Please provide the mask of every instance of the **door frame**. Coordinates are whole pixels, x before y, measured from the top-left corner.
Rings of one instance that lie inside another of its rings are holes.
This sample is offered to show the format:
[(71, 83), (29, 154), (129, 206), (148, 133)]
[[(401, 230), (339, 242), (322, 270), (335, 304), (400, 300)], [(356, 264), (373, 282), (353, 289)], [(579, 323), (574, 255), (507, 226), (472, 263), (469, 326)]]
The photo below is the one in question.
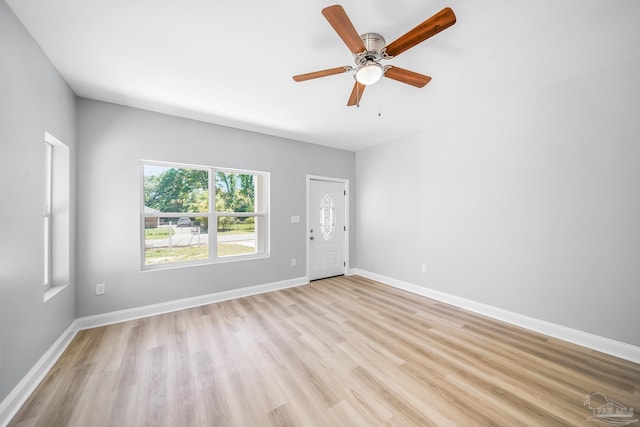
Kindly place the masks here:
[(312, 175), (306, 174), (306, 204), (305, 208), (306, 214), (306, 220), (305, 224), (306, 228), (305, 232), (306, 244), (306, 279), (309, 283), (310, 271), (310, 234), (309, 230), (310, 216), (309, 210), (310, 198), (310, 184), (312, 180), (334, 182), (343, 183), (346, 193), (344, 203), (344, 222), (346, 229), (344, 236), (344, 249), (345, 263), (343, 272), (346, 277), (348, 274), (350, 262), (349, 250), (350, 230), (349, 216), (350, 198), (350, 192), (349, 179)]

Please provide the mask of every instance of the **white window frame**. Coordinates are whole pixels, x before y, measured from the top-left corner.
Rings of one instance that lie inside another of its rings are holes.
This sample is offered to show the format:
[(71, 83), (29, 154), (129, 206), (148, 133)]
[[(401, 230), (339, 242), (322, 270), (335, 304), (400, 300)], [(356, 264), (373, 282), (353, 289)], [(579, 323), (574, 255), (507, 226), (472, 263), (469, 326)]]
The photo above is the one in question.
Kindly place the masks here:
[[(140, 160), (140, 167), (140, 263), (142, 271), (167, 269), (181, 267), (231, 262), (266, 258), (270, 257), (270, 176), (268, 172), (190, 164), (157, 161), (151, 160)], [(144, 199), (144, 169), (145, 165), (187, 169), (206, 170), (209, 176), (209, 212), (161, 212), (157, 213), (145, 212)], [(146, 265), (145, 242), (145, 219), (150, 218), (179, 218), (182, 217), (207, 217), (209, 225), (208, 236), (208, 259), (196, 260)], [(255, 184), (255, 212), (216, 212), (216, 182), (217, 172), (252, 175), (256, 177)], [(249, 254), (218, 256), (218, 221), (219, 217), (255, 217), (256, 252)], [(259, 223), (263, 226), (264, 230), (259, 228)]]
[(44, 137), (44, 158), (43, 243), (44, 250), (43, 271), (44, 299), (46, 301), (68, 286), (70, 281), (70, 151), (68, 146), (46, 131)]

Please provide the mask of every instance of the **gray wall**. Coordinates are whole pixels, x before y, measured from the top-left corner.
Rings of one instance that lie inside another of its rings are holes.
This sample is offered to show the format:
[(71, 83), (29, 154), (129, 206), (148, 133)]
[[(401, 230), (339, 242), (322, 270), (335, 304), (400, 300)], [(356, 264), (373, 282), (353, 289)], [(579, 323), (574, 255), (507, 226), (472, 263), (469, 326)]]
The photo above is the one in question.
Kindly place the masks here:
[(74, 230), (72, 224), (71, 247), (71, 285), (48, 301), (43, 301), (43, 205), (44, 195), (43, 154), (44, 132), (48, 131), (70, 147), (71, 165), (71, 223), (75, 220), (74, 209), (76, 101), (75, 96), (50, 63), (39, 47), (13, 14), (4, 1), (0, 1), (0, 205), (0, 224), (2, 228), (0, 242), (0, 402), (4, 399), (69, 325), (75, 317), (75, 293)]
[[(358, 268), (580, 330), (640, 346), (640, 156), (640, 60), (636, 59), (510, 102), (496, 108), (357, 153), (357, 238)], [(422, 262), (428, 265), (428, 273), (421, 273)]]
[[(355, 153), (278, 138), (86, 99), (80, 99), (78, 137), (80, 144), (78, 163), (78, 289), (77, 293), (79, 316), (96, 314), (306, 276), (306, 236), (306, 175), (310, 174), (350, 179), (351, 185), (355, 187)], [(197, 164), (271, 172), (271, 258), (153, 271), (140, 271), (139, 207), (140, 203), (140, 163), (141, 159)], [(95, 284), (105, 282), (107, 295), (95, 296)], [(292, 215), (300, 215), (303, 222), (296, 224), (289, 223)], [(352, 234), (350, 260), (355, 263), (354, 238)], [(290, 266), (292, 257), (297, 258), (297, 267)]]

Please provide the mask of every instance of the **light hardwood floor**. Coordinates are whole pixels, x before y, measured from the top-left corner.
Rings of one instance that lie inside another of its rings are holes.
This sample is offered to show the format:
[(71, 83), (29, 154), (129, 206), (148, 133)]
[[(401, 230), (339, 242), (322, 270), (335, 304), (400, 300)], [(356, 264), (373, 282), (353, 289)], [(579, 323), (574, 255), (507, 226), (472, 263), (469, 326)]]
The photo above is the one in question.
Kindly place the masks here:
[(584, 404), (588, 392), (600, 392), (622, 405), (640, 410), (640, 365), (582, 348), (358, 277), (354, 276), (328, 279), (298, 287), (79, 332), (48, 375), (12, 421), (10, 426), (371, 426), (490, 426), (603, 425), (586, 420), (593, 413)]

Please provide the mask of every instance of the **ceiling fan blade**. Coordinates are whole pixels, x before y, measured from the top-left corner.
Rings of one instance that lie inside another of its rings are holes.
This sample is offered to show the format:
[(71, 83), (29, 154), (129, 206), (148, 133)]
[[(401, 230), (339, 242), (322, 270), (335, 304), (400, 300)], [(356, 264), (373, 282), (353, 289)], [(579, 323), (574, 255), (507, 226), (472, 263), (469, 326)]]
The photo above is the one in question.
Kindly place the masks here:
[(431, 81), (431, 77), (425, 75), (401, 68), (393, 66), (389, 66), (386, 70), (384, 76), (398, 81), (404, 83), (420, 88), (424, 87), (424, 86)]
[(391, 56), (396, 56), (431, 37), (456, 23), (456, 17), (452, 9), (447, 7), (423, 22), (388, 45), (386, 48), (386, 53)]
[(296, 82), (300, 82), (312, 79), (343, 73), (349, 71), (351, 67), (342, 66), (344, 67), (337, 67), (329, 69), (312, 72), (293, 76), (293, 78)]
[(360, 53), (366, 49), (364, 44), (349, 18), (341, 5), (333, 5), (323, 9), (322, 13), (352, 53)]
[(366, 85), (360, 83), (356, 81), (352, 90), (350, 97), (348, 101), (347, 106), (351, 106), (358, 105), (363, 94)]

